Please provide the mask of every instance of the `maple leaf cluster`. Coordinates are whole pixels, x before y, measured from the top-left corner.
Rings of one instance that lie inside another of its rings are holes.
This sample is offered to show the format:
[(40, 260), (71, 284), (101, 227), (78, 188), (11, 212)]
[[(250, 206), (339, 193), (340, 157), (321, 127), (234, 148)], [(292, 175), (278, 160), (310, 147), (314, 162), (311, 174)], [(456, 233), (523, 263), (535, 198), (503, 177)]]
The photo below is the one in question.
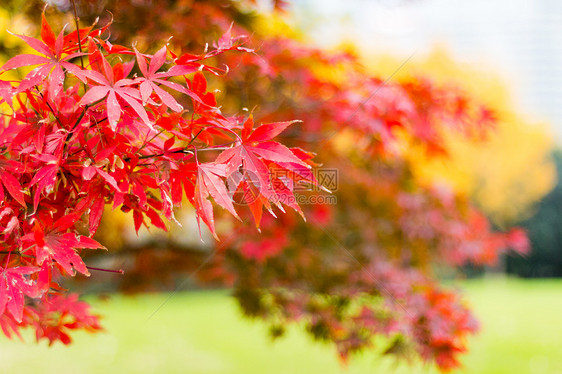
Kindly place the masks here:
[(221, 76), (225, 71), (207, 64), (208, 59), (231, 50), (252, 52), (241, 45), (242, 37), (233, 38), (229, 31), (219, 39), (212, 50), (199, 55), (187, 54), (176, 55), (165, 45), (152, 55), (112, 43), (102, 36), (109, 27), (87, 27), (65, 34), (64, 29), (56, 36), (43, 13), (40, 39), (17, 34), (35, 53), (17, 55), (2, 65), (1, 72), (20, 68), (26, 73), (20, 81), (0, 81), (2, 103), (6, 110), (0, 124), (0, 264), (0, 323), (7, 336), (25, 326), (35, 326), (37, 338), (69, 343), (68, 330), (82, 328), (95, 331), (100, 328), (96, 316), (89, 315), (87, 306), (72, 295), (67, 295), (59, 283), (60, 277), (91, 274), (81, 255), (86, 251), (105, 248), (92, 238), (99, 226), (106, 206), (132, 213), (136, 230), (151, 225), (166, 230), (164, 219), (175, 222), (174, 207), (181, 205), (184, 196), (193, 206), (197, 216), (216, 238), (212, 201), (238, 218), (231, 197), (238, 191), (251, 190), (254, 198), (249, 205), (258, 227), (263, 209), (283, 208), (278, 195), (291, 194), (295, 186), (272, 180), (271, 171), (299, 172), (303, 182), (315, 183), (312, 176), (301, 171), (310, 169), (309, 154), (299, 149), (291, 149), (272, 140), (295, 121), (254, 125), (252, 117), (224, 116), (217, 105), (215, 93), (208, 90), (205, 72)]

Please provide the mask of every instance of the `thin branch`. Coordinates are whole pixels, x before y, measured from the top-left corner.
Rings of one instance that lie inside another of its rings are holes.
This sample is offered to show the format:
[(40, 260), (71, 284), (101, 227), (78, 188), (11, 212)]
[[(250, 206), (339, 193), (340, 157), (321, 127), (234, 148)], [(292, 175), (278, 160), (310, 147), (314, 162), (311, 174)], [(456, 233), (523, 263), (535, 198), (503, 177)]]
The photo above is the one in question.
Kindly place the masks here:
[(185, 149), (175, 151), (166, 153), (154, 154), (139, 156), (139, 159), (149, 159), (149, 158), (165, 156), (167, 154), (179, 154), (177, 153), (189, 154), (193, 153), (193, 152), (185, 150)]
[[(70, 140), (71, 139), (74, 132), (77, 127), (82, 120), (86, 113), (89, 108), (89, 105), (86, 105), (70, 131), (68, 133), (65, 139), (64, 149), (66, 150)], [(78, 149), (82, 151), (82, 148)]]
[[(125, 273), (123, 269), (116, 270), (110, 269), (100, 268), (96, 267), (86, 266), (86, 268), (90, 270), (106, 272), (123, 274)], [(36, 258), (32, 255), (27, 255), (22, 253), (18, 251), (0, 251), (0, 255), (5, 254), (9, 255), (11, 254), (18, 255), (22, 257)], [(54, 263), (58, 262), (55, 260), (53, 260)]]
[(39, 94), (43, 100), (47, 105), (50, 110), (55, 118), (57, 122), (61, 127), (61, 128), (65, 128), (64, 127), (54, 110), (50, 104), (46, 98), (45, 100), (45, 98), (41, 92), (39, 92)]
[[(77, 14), (77, 10), (75, 0), (72, 0), (75, 24), (76, 24), (76, 29), (78, 41), (78, 45), (80, 53), (84, 53), (83, 52), (81, 44), (81, 41), (79, 25), (79, 19)], [(80, 59), (82, 69), (85, 69), (83, 60), (83, 56), (81, 54)]]
[(100, 271), (104, 272), (115, 273), (123, 274), (126, 272), (122, 269), (116, 270), (100, 268), (88, 266), (86, 266), (88, 270)]
[(163, 128), (162, 130), (155, 134), (153, 137), (146, 141), (144, 143), (135, 153), (137, 153), (139, 152), (145, 147), (153, 140), (160, 135), (165, 131)]
[(0, 251), (0, 255), (4, 254), (11, 255), (9, 254), (18, 255), (20, 256), (23, 257), (35, 258), (35, 256), (31, 255), (24, 254), (18, 251), (11, 251), (3, 250), (5, 251)]
[(203, 128), (201, 128), (197, 134), (192, 138), (188, 144), (189, 147), (196, 139), (201, 133), (203, 130)]

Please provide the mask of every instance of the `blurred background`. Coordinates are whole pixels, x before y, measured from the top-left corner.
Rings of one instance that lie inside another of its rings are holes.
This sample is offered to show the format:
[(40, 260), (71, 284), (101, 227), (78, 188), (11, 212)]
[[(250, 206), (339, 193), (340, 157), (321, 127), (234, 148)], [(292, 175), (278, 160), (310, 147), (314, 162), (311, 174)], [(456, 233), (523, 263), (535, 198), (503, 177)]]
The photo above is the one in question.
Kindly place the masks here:
[[(436, 158), (412, 146), (399, 155), (407, 166), (406, 180), (424, 186), (444, 186), (476, 206), (489, 221), (492, 230), (507, 232), (516, 226), (526, 230), (531, 248), (527, 254), (512, 252), (501, 254), (497, 263), (462, 263), (453, 270), (438, 263), (431, 268), (447, 286), (461, 293), (481, 324), (481, 332), (469, 339), (469, 353), (462, 357), (459, 373), (562, 373), (562, 326), (559, 322), (562, 311), (562, 203), (562, 148), (562, 3), (552, 0), (345, 0), (292, 0), (283, 5), (283, 11), (274, 10), (275, 2), (263, 0), (251, 5), (235, 1), (243, 11), (235, 19), (243, 25), (258, 11), (266, 17), (257, 23), (256, 34), (288, 35), (327, 51), (344, 51), (356, 56), (364, 71), (390, 84), (421, 75), (444, 85), (453, 85), (493, 110), (496, 126), (483, 143), (448, 131), (442, 136), (449, 157)], [(184, 231), (173, 229), (171, 234), (141, 231), (139, 240), (133, 231), (130, 217), (109, 210), (97, 236), (109, 248), (117, 248), (114, 254), (90, 257), (102, 267), (124, 267), (127, 276), (99, 275), (95, 282), (78, 280), (68, 286), (83, 291), (97, 313), (102, 314), (106, 332), (97, 335), (77, 334), (71, 347), (30, 345), (31, 335), (25, 336), (27, 343), (0, 338), (0, 373), (31, 372), (75, 373), (80, 362), (80, 372), (183, 373), (438, 373), (438, 369), (414, 359), (399, 361), (362, 352), (345, 363), (339, 360), (332, 345), (315, 343), (300, 329), (289, 325), (283, 339), (274, 342), (267, 335), (273, 331), (270, 323), (241, 318), (249, 314), (246, 295), (234, 291), (239, 303), (231, 296), (235, 273), (216, 270), (230, 257), (219, 258), (214, 266), (200, 270), (214, 244), (206, 231), (201, 242), (193, 212), (186, 208), (179, 216)], [(0, 29), (36, 35), (37, 7), (42, 4), (15, 0), (0, 7)], [(2, 60), (22, 47), (5, 32), (0, 38)], [(85, 14), (89, 8), (94, 15), (98, 8), (119, 6), (119, 1), (83, 2), (84, 21), (95, 18)], [(125, 15), (115, 13), (116, 34), (127, 37)], [(69, 1), (52, 1), (53, 15), (68, 11)], [(157, 5), (157, 0), (126, 2), (134, 9)], [(312, 210), (313, 220), (331, 215), (321, 210)], [(150, 37), (141, 37), (139, 45), (151, 47)], [(130, 23), (147, 16), (139, 10)], [(186, 6), (206, 2), (177, 1)], [(340, 144), (349, 144), (349, 138), (339, 137)], [(472, 234), (478, 237), (480, 229), (474, 225)], [(153, 291), (139, 295), (124, 296), (139, 291)], [(256, 261), (257, 267), (266, 266), (262, 259)], [(423, 248), (415, 256), (424, 257)]]
[[(476, 187), (468, 187), (488, 214), (496, 217), (495, 223), (501, 226), (507, 221), (527, 227), (533, 249), (529, 257), (506, 256), (504, 272), (523, 277), (559, 277), (562, 246), (558, 176), (561, 169), (559, 148), (562, 140), (562, 3), (548, 0), (482, 1), (445, 0), (409, 1), (391, 0), (371, 1), (367, 0), (333, 1), (300, 0), (294, 2), (294, 22), (308, 33), (317, 45), (329, 48), (344, 44), (354, 44), (363, 56), (365, 65), (376, 69), (388, 55), (395, 58), (385, 71), (388, 76), (418, 69), (419, 65), (449, 79), (461, 78), (463, 87), (471, 87), (477, 94), (515, 113), (517, 118), (498, 137), (506, 137), (501, 144), (489, 145), (495, 150), (469, 162), (471, 166), (464, 163), (460, 168), (473, 168), (472, 173), (478, 173), (479, 185), (497, 183), (496, 187), (489, 191), (476, 191)], [(467, 180), (455, 169), (457, 188), (466, 189)], [(550, 165), (545, 165), (535, 154), (550, 152)], [(531, 181), (537, 184), (535, 193), (522, 185)], [(476, 152), (466, 149), (459, 152), (471, 159)], [(519, 159), (522, 147), (534, 150)], [(498, 165), (490, 166), (490, 159), (500, 158)], [(520, 198), (534, 200), (531, 204), (520, 202)], [(494, 208), (501, 215), (510, 215), (510, 217), (497, 217)], [(516, 123), (523, 124), (524, 128), (514, 128)], [(457, 65), (456, 71), (451, 71), (451, 65)]]

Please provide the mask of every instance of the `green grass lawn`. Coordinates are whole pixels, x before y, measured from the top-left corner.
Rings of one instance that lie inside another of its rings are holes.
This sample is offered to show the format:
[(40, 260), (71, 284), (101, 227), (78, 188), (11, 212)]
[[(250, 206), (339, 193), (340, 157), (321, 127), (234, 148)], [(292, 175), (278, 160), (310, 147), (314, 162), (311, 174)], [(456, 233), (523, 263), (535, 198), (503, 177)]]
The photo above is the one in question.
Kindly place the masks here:
[[(392, 359), (367, 354), (354, 358), (346, 368), (339, 363), (332, 347), (311, 342), (307, 336), (297, 329), (291, 329), (285, 338), (271, 343), (265, 326), (242, 318), (235, 302), (224, 292), (192, 292), (175, 294), (152, 318), (147, 319), (167, 299), (169, 295), (146, 295), (134, 297), (115, 296), (109, 301), (93, 301), (94, 309), (105, 316), (103, 322), (107, 331), (96, 335), (76, 334), (74, 344), (68, 348), (58, 344), (50, 348), (45, 344), (23, 343), (0, 338), (0, 373), (185, 373), (250, 374), (413, 373), (437, 373), (433, 368), (419, 365), (414, 367), (397, 366)], [(562, 373), (562, 281), (531, 281), (496, 279), (487, 279), (461, 283), (468, 300), (482, 324), (482, 332), (470, 341), (471, 351), (464, 359), (464, 368), (458, 372), (479, 374)]]

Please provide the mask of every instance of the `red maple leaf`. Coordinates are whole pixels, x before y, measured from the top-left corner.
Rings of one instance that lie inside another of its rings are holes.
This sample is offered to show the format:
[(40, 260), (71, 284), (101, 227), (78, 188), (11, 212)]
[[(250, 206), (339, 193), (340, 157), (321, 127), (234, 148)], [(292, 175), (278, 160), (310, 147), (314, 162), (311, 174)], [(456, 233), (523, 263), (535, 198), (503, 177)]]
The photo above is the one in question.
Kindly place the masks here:
[[(226, 174), (234, 182), (230, 187), (231, 191), (235, 191), (241, 187), (246, 196), (251, 196), (251, 201), (247, 201), (256, 219), (256, 223), (259, 227), (259, 219), (262, 215), (257, 212), (264, 206), (270, 211), (269, 204), (275, 204), (282, 210), (281, 203), (292, 201), (286, 197), (289, 191), (292, 196), (293, 184), (280, 185), (278, 180), (268, 165), (272, 165), (278, 169), (273, 171), (278, 172), (283, 171), (296, 174), (303, 174), (298, 169), (307, 169), (311, 167), (288, 148), (276, 142), (269, 141), (279, 134), (289, 126), (297, 121), (282, 122), (265, 124), (253, 129), (253, 120), (251, 116), (245, 121), (241, 139), (235, 146), (224, 151), (217, 157), (216, 163), (226, 164)], [(286, 204), (300, 212), (295, 203)], [(310, 179), (310, 183), (314, 183), (314, 179)]]
[(125, 78), (118, 76), (123, 74), (123, 70), (119, 70), (119, 75), (115, 74), (114, 69), (103, 55), (97, 48), (93, 42), (88, 44), (91, 51), (92, 68), (99, 68), (99, 71), (95, 70), (89, 70), (85, 73), (88, 78), (99, 84), (90, 88), (83, 96), (79, 104), (82, 105), (91, 105), (105, 98), (105, 102), (107, 110), (107, 118), (112, 129), (115, 130), (118, 122), (121, 117), (122, 105), (118, 97), (131, 107), (136, 114), (140, 117), (145, 125), (152, 129), (152, 124), (141, 102), (142, 98), (138, 89), (131, 86), (136, 84), (135, 80)]
[(23, 266), (5, 268), (0, 274), (0, 316), (7, 309), (13, 317), (18, 323), (22, 321), (22, 317), (24, 304), (24, 295), (34, 297), (37, 290), (36, 285), (26, 276), (37, 272), (39, 268)]
[(183, 110), (183, 107), (177, 102), (173, 96), (159, 86), (159, 84), (166, 86), (176, 91), (186, 94), (199, 103), (203, 103), (201, 99), (196, 93), (177, 83), (165, 79), (167, 78), (192, 73), (197, 71), (198, 67), (179, 66), (175, 65), (166, 72), (157, 72), (165, 62), (167, 50), (165, 45), (153, 56), (148, 67), (144, 56), (135, 49), (135, 53), (140, 70), (144, 77), (135, 79), (135, 82), (140, 84), (139, 88), (143, 103), (147, 102), (153, 90), (164, 104), (173, 110), (178, 112)]
[(215, 237), (217, 237), (214, 226), (213, 208), (211, 203), (208, 199), (209, 196), (213, 198), (216, 203), (228, 211), (237, 218), (239, 219), (237, 212), (234, 208), (231, 196), (228, 192), (223, 178), (226, 177), (226, 165), (213, 163), (202, 163), (198, 165), (197, 180), (195, 187), (193, 202), (197, 212), (197, 216), (205, 222)]
[(97, 315), (90, 314), (88, 304), (78, 299), (78, 295), (74, 294), (68, 295), (57, 295), (45, 297), (37, 309), (38, 319), (36, 323), (36, 334), (37, 340), (44, 338), (49, 340), (49, 345), (58, 340), (64, 344), (68, 344), (72, 341), (68, 333), (74, 329), (82, 329), (92, 332), (102, 329), (99, 323)]
[[(26, 205), (23, 192), (22, 191), (22, 187), (18, 179), (13, 174), (19, 174), (24, 171), (24, 166), (20, 163), (16, 161), (12, 160), (0, 159), (0, 183), (16, 201), (25, 207)], [(5, 197), (3, 188), (0, 187), (0, 201), (4, 201)]]
[(68, 61), (79, 56), (85, 55), (85, 53), (76, 53), (68, 54), (63, 57), (64, 37), (64, 29), (56, 38), (43, 13), (42, 17), (41, 36), (42, 41), (22, 35), (14, 34), (21, 39), (38, 52), (45, 56), (29, 54), (24, 54), (18, 55), (10, 59), (3, 65), (2, 70), (8, 70), (26, 66), (41, 65), (28, 73), (17, 89), (18, 93), (40, 84), (43, 81), (48, 78), (48, 91), (51, 97), (55, 97), (62, 91), (65, 75), (63, 68), (70, 72), (83, 81), (85, 82), (86, 72)]
[(79, 248), (86, 248), (95, 249), (104, 247), (96, 241), (88, 237), (78, 235), (74, 233), (65, 233), (69, 228), (73, 227), (79, 216), (75, 215), (65, 215), (54, 223), (52, 228), (45, 233), (42, 227), (36, 223), (32, 232), (22, 237), (22, 240), (34, 246), (34, 250), (37, 263), (40, 267), (46, 261), (54, 261), (60, 265), (68, 274), (74, 276), (75, 270), (89, 277), (90, 274), (81, 258), (75, 250)]

